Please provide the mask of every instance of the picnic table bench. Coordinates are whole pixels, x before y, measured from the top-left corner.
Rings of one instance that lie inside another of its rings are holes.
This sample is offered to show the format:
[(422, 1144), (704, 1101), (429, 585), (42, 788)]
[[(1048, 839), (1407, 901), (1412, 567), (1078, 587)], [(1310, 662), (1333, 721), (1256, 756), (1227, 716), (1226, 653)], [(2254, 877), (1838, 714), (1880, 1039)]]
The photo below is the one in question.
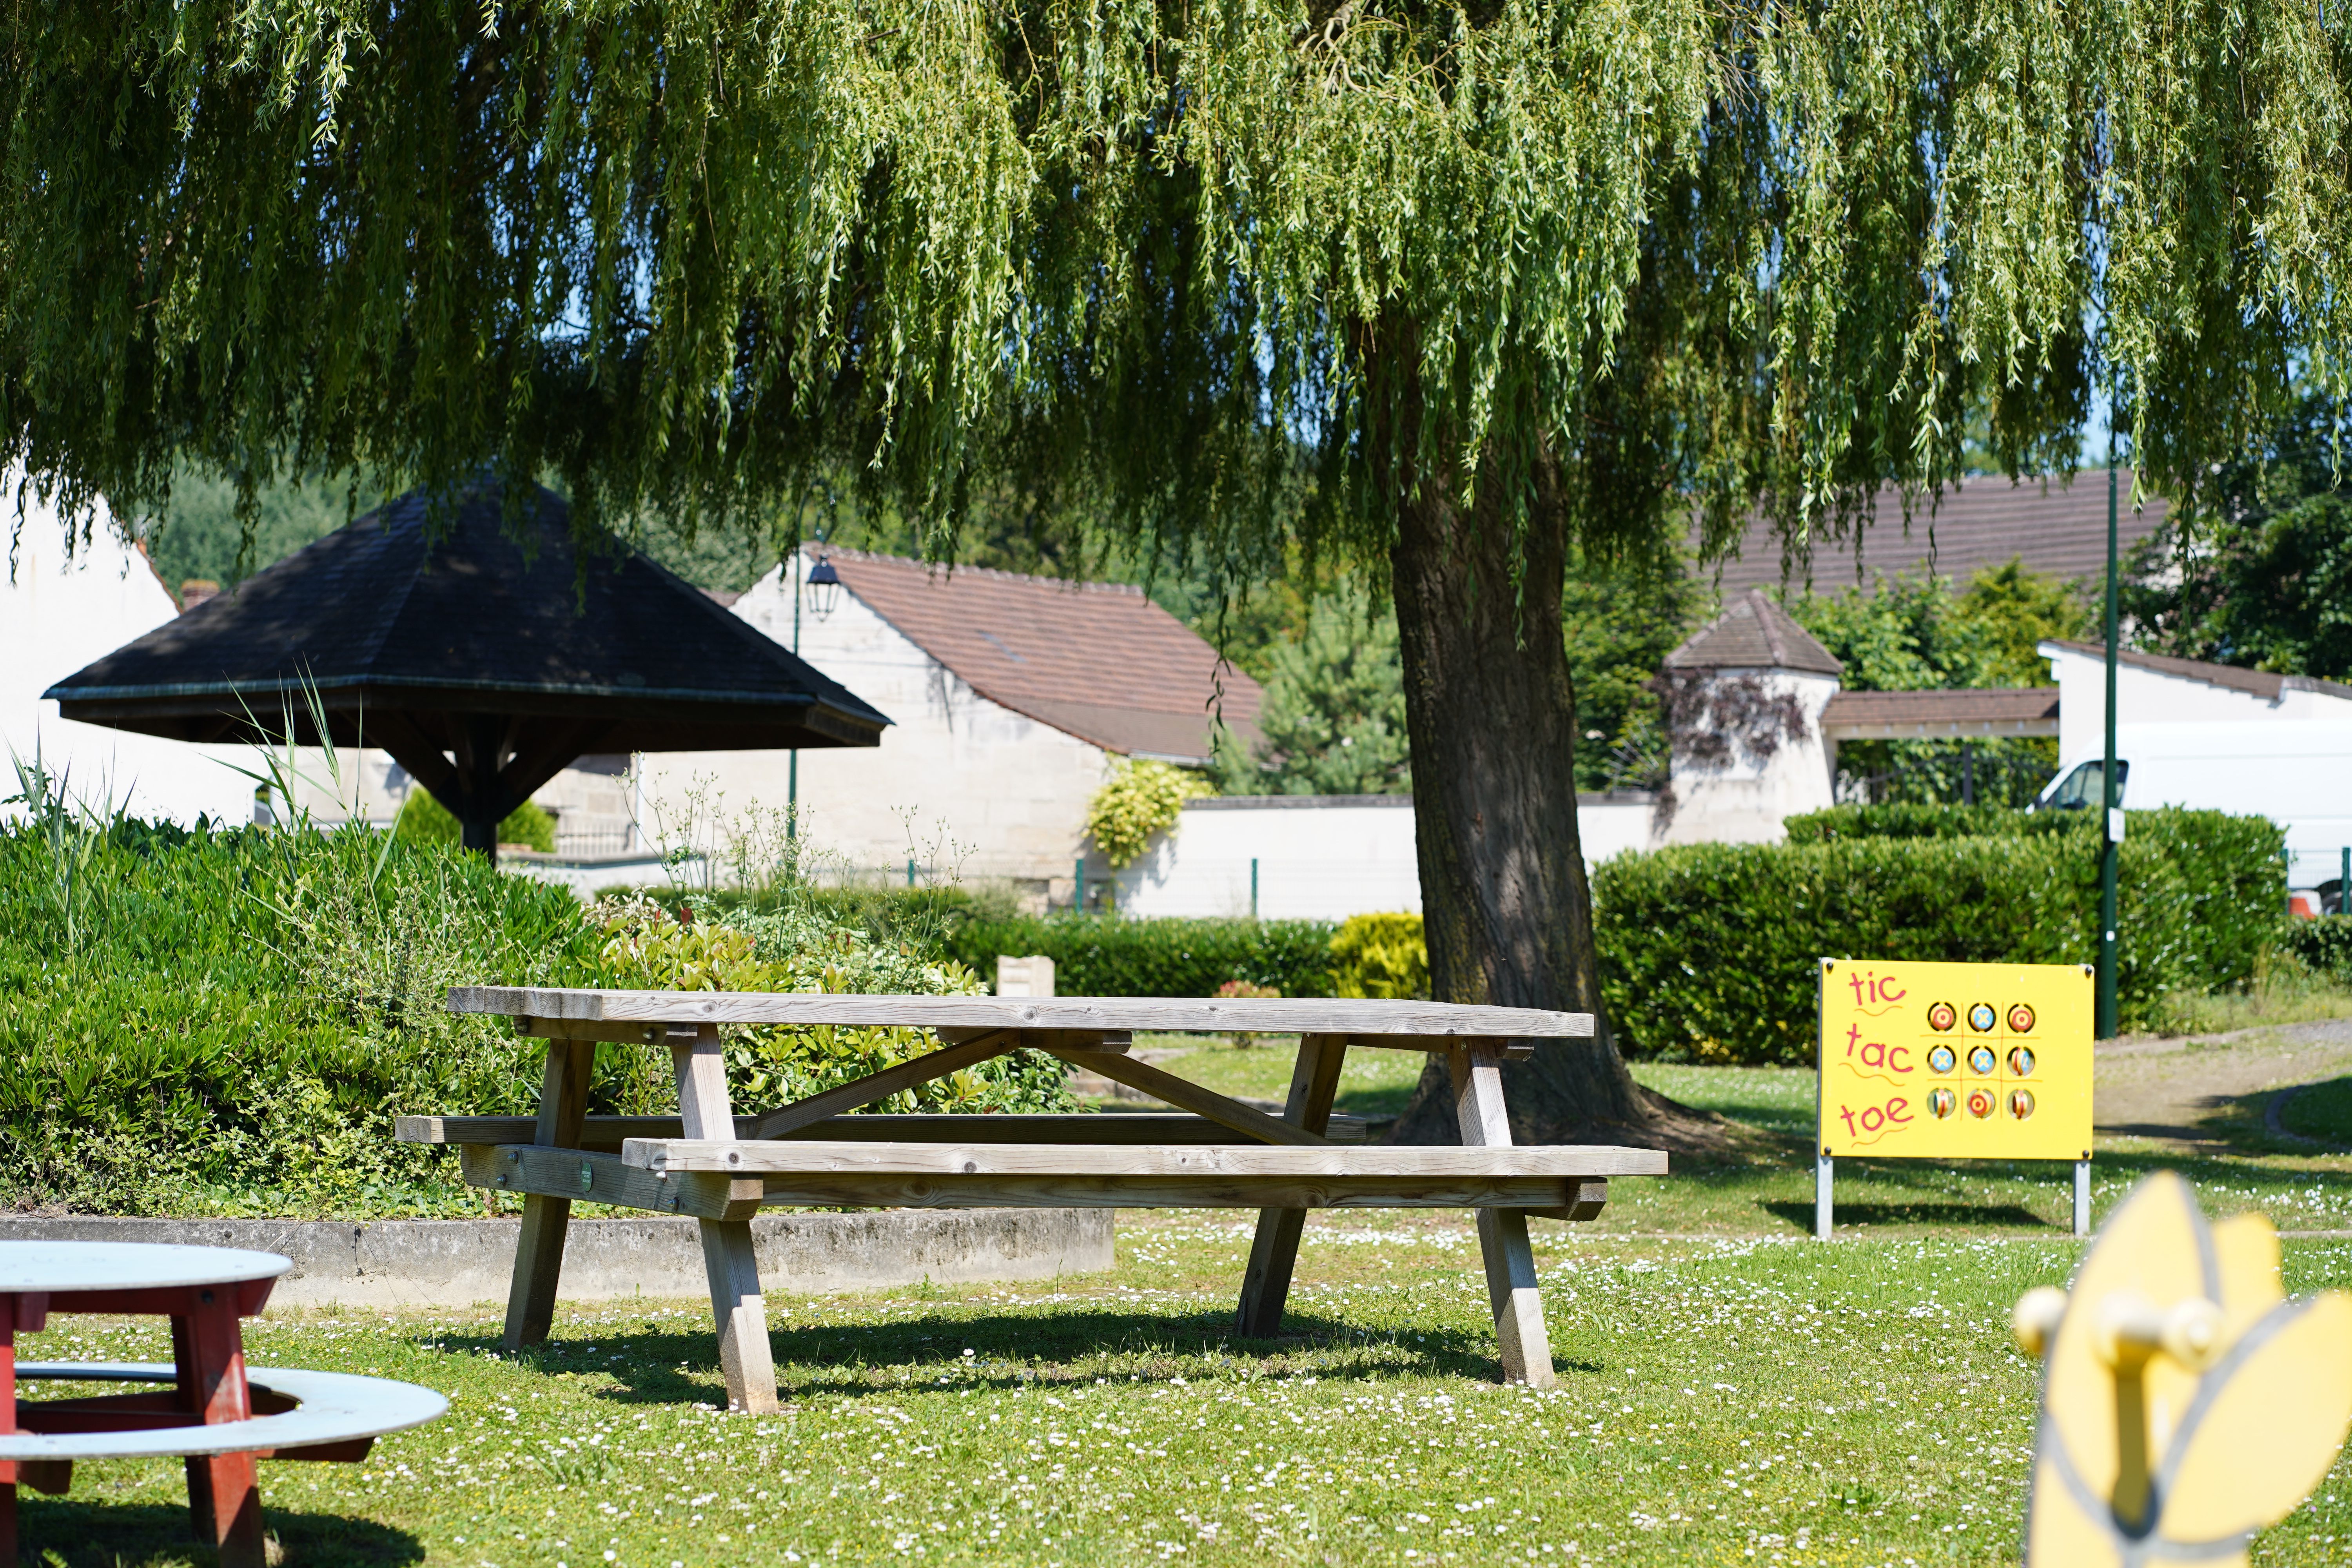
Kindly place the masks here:
[[(762, 1205), (853, 1207), (1240, 1207), (1260, 1211), (1236, 1319), (1239, 1331), (1262, 1338), (1277, 1332), (1308, 1208), (1465, 1208), (1475, 1213), (1505, 1381), (1549, 1386), (1553, 1373), (1527, 1226), (1529, 1215), (1581, 1221), (1601, 1212), (1610, 1176), (1665, 1174), (1664, 1152), (1602, 1145), (1513, 1146), (1504, 1103), (1500, 1067), (1545, 1039), (1591, 1036), (1591, 1015), (1398, 1001), (867, 995), (463, 987), (449, 993), (453, 1011), (512, 1016), (520, 1033), (547, 1042), (537, 1117), (409, 1116), (397, 1120), (402, 1140), (457, 1146), (467, 1184), (526, 1197), (504, 1331), (509, 1349), (543, 1340), (551, 1324), (571, 1203), (578, 1199), (698, 1219), (730, 1408), (756, 1413), (776, 1409), (774, 1377), (749, 1222)], [(934, 1032), (940, 1049), (760, 1115), (735, 1116), (725, 1080), (720, 1028), (734, 1025), (921, 1027)], [(1176, 1106), (1181, 1114), (1023, 1116), (845, 1114), (997, 1056), (1024, 1047), (1045, 1051)], [(1341, 1065), (1350, 1047), (1441, 1053), (1450, 1069), (1463, 1147), (1369, 1146), (1331, 1112)], [(1134, 1033), (1298, 1034), (1301, 1043), (1284, 1113), (1275, 1116), (1129, 1056)], [(667, 1046), (680, 1108), (677, 1119), (585, 1116), (593, 1045), (602, 1040)]]
[[(288, 1369), (247, 1368), (242, 1352), (241, 1319), (260, 1312), (277, 1277), (292, 1267), (283, 1256), (240, 1249), (149, 1244), (28, 1241), (0, 1243), (0, 1564), (17, 1562), (16, 1484), (59, 1496), (68, 1490), (78, 1460), (169, 1457), (184, 1460), (193, 1528), (200, 1542), (217, 1548), (223, 1568), (263, 1568), (266, 1552), (255, 1462), (261, 1458), (352, 1462), (365, 1458), (374, 1437), (432, 1421), (446, 1409), (446, 1400), (430, 1390), (379, 1378)], [(15, 1334), (41, 1331), (51, 1314), (160, 1314), (171, 1319), (174, 1361), (170, 1363), (18, 1363), (15, 1358)], [(27, 1400), (18, 1396), (23, 1384), (52, 1382), (161, 1384), (154, 1391)]]

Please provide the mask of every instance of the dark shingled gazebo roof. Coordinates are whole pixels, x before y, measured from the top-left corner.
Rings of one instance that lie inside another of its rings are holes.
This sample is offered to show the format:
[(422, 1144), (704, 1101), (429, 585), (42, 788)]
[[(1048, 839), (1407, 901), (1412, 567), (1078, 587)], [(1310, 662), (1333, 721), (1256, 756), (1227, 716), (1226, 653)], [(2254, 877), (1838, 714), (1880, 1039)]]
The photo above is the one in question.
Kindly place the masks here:
[[(469, 846), (494, 851), (497, 824), (575, 757), (587, 752), (875, 746), (889, 720), (689, 584), (625, 544), (580, 554), (562, 500), (532, 485), (522, 518), (509, 520), (503, 489), (485, 480), (432, 511), (423, 492), (407, 493), (66, 679), (47, 691), (68, 719), (194, 742), (279, 738), (383, 749), (460, 819)], [(314, 689), (328, 720), (320, 735), (303, 687)]]

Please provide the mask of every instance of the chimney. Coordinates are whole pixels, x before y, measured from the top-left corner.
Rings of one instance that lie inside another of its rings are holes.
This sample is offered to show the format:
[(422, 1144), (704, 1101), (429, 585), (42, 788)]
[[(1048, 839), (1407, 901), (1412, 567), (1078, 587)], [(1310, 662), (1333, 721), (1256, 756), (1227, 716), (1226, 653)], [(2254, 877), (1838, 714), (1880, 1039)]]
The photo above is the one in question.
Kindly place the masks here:
[(216, 581), (203, 579), (185, 579), (181, 585), (180, 597), (181, 613), (184, 614), (220, 593), (220, 585)]

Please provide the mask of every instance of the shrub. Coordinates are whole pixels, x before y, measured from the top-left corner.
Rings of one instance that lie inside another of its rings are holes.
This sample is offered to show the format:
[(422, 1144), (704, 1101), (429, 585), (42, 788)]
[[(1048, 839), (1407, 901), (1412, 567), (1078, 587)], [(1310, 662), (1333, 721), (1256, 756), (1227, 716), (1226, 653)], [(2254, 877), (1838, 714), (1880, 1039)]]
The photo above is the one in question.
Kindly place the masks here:
[(1857, 838), (1937, 838), (2032, 836), (2082, 831), (2093, 824), (2085, 812), (2032, 812), (1996, 805), (1967, 805), (1917, 803), (1890, 803), (1872, 805), (1847, 805), (1787, 817), (1784, 826), (1789, 843), (1822, 843)]
[(1398, 912), (1358, 915), (1344, 921), (1329, 944), (1333, 961), (1333, 994), (1341, 997), (1410, 999), (1428, 999), (1430, 984), (1422, 915)]
[(2339, 915), (2285, 921), (2281, 942), (2282, 948), (2311, 971), (2341, 984), (2352, 984), (2352, 917)]
[[(462, 830), (457, 819), (425, 789), (412, 789), (394, 822), (394, 834), (402, 839), (419, 844), (455, 847), (460, 843)], [(553, 817), (536, 805), (525, 800), (498, 826), (498, 841), (552, 854), (555, 847)]]
[(956, 959), (979, 973), (992, 974), (995, 956), (1041, 954), (1055, 961), (1057, 991), (1069, 995), (1209, 996), (1231, 980), (1276, 988), (1287, 997), (1325, 997), (1332, 994), (1329, 944), (1336, 928), (1325, 921), (1231, 919), (1125, 919), (1059, 914), (1046, 917), (970, 921), (948, 936), (948, 949)]
[[(970, 968), (916, 942), (882, 940), (830, 916), (815, 904), (762, 913), (732, 910), (706, 921), (680, 920), (648, 899), (624, 899), (599, 905), (598, 921), (608, 934), (600, 952), (597, 984), (616, 988), (943, 995), (984, 994), (984, 986)], [(722, 1029), (731, 1096), (746, 1106), (779, 1104), (833, 1089), (939, 1047), (928, 1030), (895, 1027), (727, 1026)], [(869, 1111), (990, 1112), (1076, 1110), (1059, 1062), (1040, 1053), (1022, 1051), (987, 1060), (864, 1108)], [(667, 1085), (667, 1053), (623, 1048), (656, 1085)], [(657, 1087), (645, 1097), (657, 1106), (670, 1103)]]
[[(447, 1152), (393, 1142), (391, 1118), (410, 1111), (526, 1112), (536, 1107), (541, 1050), (499, 1018), (449, 1014), (445, 994), (451, 984), (743, 984), (790, 989), (971, 990), (978, 984), (919, 947), (807, 913), (743, 914), (733, 926), (684, 925), (655, 908), (680, 938), (622, 945), (564, 889), (502, 872), (478, 856), (355, 827), (194, 829), (37, 812), (34, 822), (0, 827), (0, 1207), (44, 1205), (105, 1214), (479, 1214), (482, 1198), (460, 1184)], [(745, 1031), (730, 1043), (730, 1079), (751, 1110), (929, 1046), (907, 1031)], [(1067, 1105), (1057, 1066), (1016, 1058), (979, 1067), (924, 1099), (961, 1109), (1054, 1109)], [(667, 1059), (619, 1045), (599, 1047), (589, 1107), (597, 1112), (661, 1110), (673, 1104)]]
[[(1817, 1026), (1816, 962), (1822, 955), (1962, 962), (2092, 963), (2097, 948), (2098, 840), (2094, 823), (1964, 837), (1844, 835), (1780, 845), (1698, 845), (1616, 858), (1594, 870), (1595, 936), (1602, 959), (1602, 992), (1628, 1051), (1680, 1060), (1805, 1063), (1813, 1059)], [(2281, 927), (2276, 855), (2284, 835), (2267, 820), (2206, 812), (2135, 812), (2121, 857), (2119, 1004), (2127, 1026), (2160, 1017), (2170, 996), (2244, 986)]]
[(494, 1112), (530, 1110), (539, 1076), (529, 1048), (499, 1020), (451, 1015), (443, 1004), (448, 984), (576, 984), (588, 956), (577, 903), (562, 889), (500, 874), (478, 858), (402, 843), (360, 827), (327, 834), (250, 828), (197, 832), (122, 822), (81, 828), (98, 871), (77, 942), (21, 897), (50, 877), (51, 846), (31, 833), (0, 830), (0, 905), (35, 917), (0, 922), (0, 1203), (56, 1205), (98, 1212), (320, 1213), (447, 1210), (478, 1204), (427, 1152), (389, 1140), (392, 1113), (445, 1107)]
[(1215, 793), (1213, 787), (1197, 775), (1158, 762), (1134, 759), (1124, 763), (1090, 800), (1085, 826), (1113, 868), (1128, 867), (1143, 855), (1152, 836), (1177, 825), (1185, 800)]

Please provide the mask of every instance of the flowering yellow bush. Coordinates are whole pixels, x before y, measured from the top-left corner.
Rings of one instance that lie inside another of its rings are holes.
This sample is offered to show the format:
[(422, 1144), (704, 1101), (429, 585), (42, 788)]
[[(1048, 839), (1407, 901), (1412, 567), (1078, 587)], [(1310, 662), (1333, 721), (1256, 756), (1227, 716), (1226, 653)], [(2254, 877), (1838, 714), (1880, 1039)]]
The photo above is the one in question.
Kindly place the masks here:
[(1186, 800), (1215, 794), (1214, 787), (1193, 773), (1160, 762), (1130, 761), (1125, 763), (1089, 802), (1087, 829), (1113, 868), (1122, 868), (1142, 857), (1153, 834), (1174, 827)]
[(1356, 998), (1428, 999), (1430, 986), (1423, 920), (1419, 914), (1396, 912), (1359, 915), (1345, 921), (1332, 939), (1334, 996)]

